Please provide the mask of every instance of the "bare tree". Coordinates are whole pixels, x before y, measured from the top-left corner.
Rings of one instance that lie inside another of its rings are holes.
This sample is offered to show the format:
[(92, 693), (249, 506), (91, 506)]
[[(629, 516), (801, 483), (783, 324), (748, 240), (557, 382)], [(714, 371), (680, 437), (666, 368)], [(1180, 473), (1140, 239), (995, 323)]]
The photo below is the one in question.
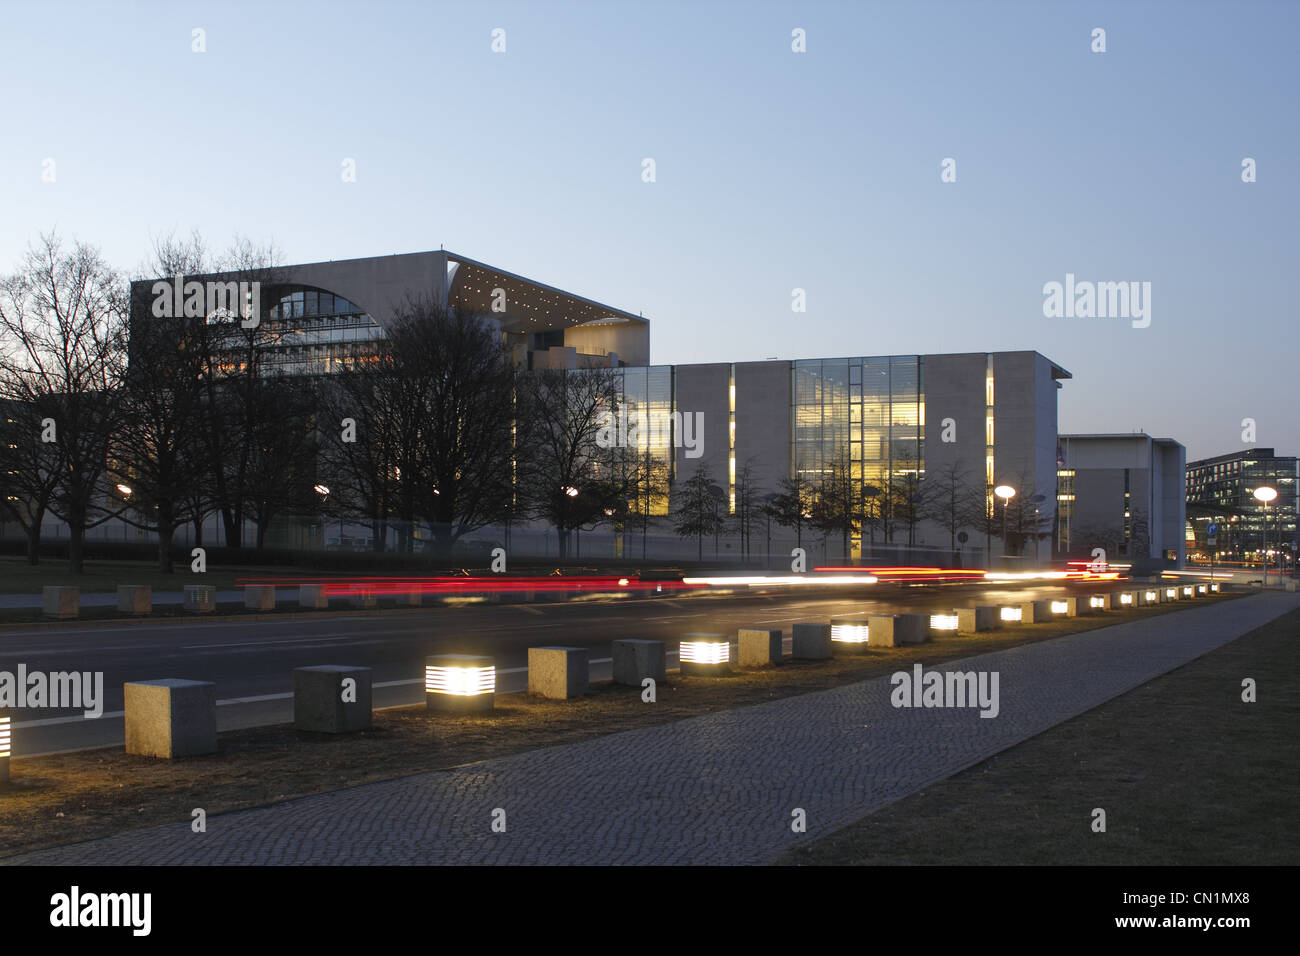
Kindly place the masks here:
[(677, 508), (673, 528), (680, 537), (697, 537), (697, 558), (702, 561), (702, 549), (704, 537), (708, 535), (717, 535), (726, 524), (725, 514), (721, 513), (718, 506), (720, 499), (725, 498), (725, 492), (712, 479), (707, 465), (701, 462), (692, 476), (682, 484), (677, 499)]
[(119, 422), (120, 386), (125, 367), (128, 300), (122, 281), (94, 248), (77, 241), (67, 253), (56, 235), (50, 232), (28, 250), (17, 272), (3, 280), (0, 296), (0, 376), (9, 400), (50, 411), (41, 421), (42, 433), (32, 439), (58, 444), (60, 476), (49, 501), (49, 510), (68, 524), (70, 535), (69, 555), (72, 571), (82, 572), (85, 532), (113, 515), (104, 487), (111, 435)]
[(530, 513), (551, 523), (558, 531), (560, 557), (568, 557), (569, 534), (602, 519), (607, 508), (616, 508), (628, 493), (617, 465), (617, 448), (602, 448), (597, 438), (607, 413), (616, 408), (617, 384), (615, 374), (609, 369), (572, 370), (536, 370), (521, 378), (519, 393), (523, 434), (518, 481), (519, 492)]
[(925, 517), (941, 525), (950, 535), (950, 551), (957, 552), (957, 533), (972, 524), (972, 513), (977, 514), (985, 507), (982, 489), (975, 489), (971, 483), (971, 472), (962, 461), (956, 461), (928, 471), (925, 479), (929, 488), (923, 511)]

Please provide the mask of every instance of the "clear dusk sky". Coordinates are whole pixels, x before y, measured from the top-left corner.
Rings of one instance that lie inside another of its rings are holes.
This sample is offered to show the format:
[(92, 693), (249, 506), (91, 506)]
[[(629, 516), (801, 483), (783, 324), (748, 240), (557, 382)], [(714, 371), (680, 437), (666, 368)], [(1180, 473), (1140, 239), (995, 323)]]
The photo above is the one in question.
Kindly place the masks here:
[[(12, 270), (26, 245), (48, 229), (98, 245), (111, 263), (130, 271), (146, 261), (153, 236), (196, 229), (218, 250), (236, 233), (278, 244), (287, 263), (448, 249), (650, 318), (654, 364), (1034, 348), (1074, 373), (1060, 393), (1061, 432), (1145, 432), (1182, 441), (1191, 459), (1241, 449), (1241, 419), (1256, 418), (1259, 444), (1300, 453), (1297, 216), (1300, 194), (1300, 2), (721, 3), (717, 2), (297, 3), (0, 3), (0, 88), (5, 106), (0, 143), (0, 271)], [(1151, 282), (1150, 327), (1119, 318), (1045, 318), (1043, 285), (1075, 280)], [(805, 289), (807, 312), (791, 311), (793, 289)], [(944, 159), (955, 159), (956, 182), (940, 182)], [(794, 29), (806, 31), (806, 53), (792, 51)], [(1093, 52), (1093, 29), (1105, 29), (1105, 53)], [(1242, 182), (1242, 160), (1250, 157), (1257, 182)], [(654, 159), (655, 182), (643, 182), (644, 159)], [(496, 28), (504, 30), (505, 52), (491, 50)], [(355, 161), (355, 182), (344, 182), (344, 161)]]

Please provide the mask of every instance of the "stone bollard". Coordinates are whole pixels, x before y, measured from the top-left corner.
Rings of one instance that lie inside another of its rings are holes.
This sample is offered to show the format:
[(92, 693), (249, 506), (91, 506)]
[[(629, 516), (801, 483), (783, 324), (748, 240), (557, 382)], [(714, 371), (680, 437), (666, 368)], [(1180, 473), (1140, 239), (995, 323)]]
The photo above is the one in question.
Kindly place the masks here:
[(260, 586), (245, 586), (244, 591), (244, 603), (246, 609), (265, 611), (274, 610), (276, 606), (276, 586)]
[(119, 612), (140, 616), (150, 615), (152, 603), (151, 585), (119, 585), (117, 589), (117, 608)]
[(179, 757), (214, 753), (217, 748), (215, 683), (169, 678), (124, 684), (125, 738), (126, 752), (130, 754), (171, 759)]
[(79, 617), (79, 588), (74, 586), (44, 586), (43, 591), (43, 616), (62, 619)]
[(419, 590), (397, 592), (394, 596), (396, 606), (403, 607), (421, 607), (423, 604), (423, 592)]
[(1072, 596), (1064, 599), (1065, 607), (1065, 615), (1070, 618), (1084, 616), (1094, 612), (1094, 610), (1091, 606), (1089, 597)]
[(796, 660), (827, 660), (833, 657), (833, 649), (830, 624), (801, 622), (793, 624), (792, 658)]
[(662, 641), (635, 639), (620, 639), (612, 642), (612, 659), (613, 681), (618, 684), (640, 687), (646, 678), (652, 679), (657, 683), (665, 682), (666, 676), (665, 649)]
[(1122, 603), (1122, 597), (1125, 592), (1110, 592), (1099, 596), (1103, 599), (1102, 610), (1119, 610), (1133, 606), (1131, 601), (1127, 604)]
[(1161, 603), (1161, 591), (1156, 588), (1143, 588), (1137, 592), (1137, 602), (1138, 606), (1149, 606)]
[(293, 672), (294, 704), (294, 725), (300, 730), (324, 733), (348, 733), (369, 729), (372, 725), (372, 670), (367, 667), (332, 665), (320, 665), (296, 668)]
[(781, 629), (741, 628), (738, 632), (738, 666), (743, 667), (765, 667), (782, 664), (783, 659), (783, 635)]
[(185, 585), (184, 589), (183, 606), (184, 610), (195, 613), (209, 613), (215, 611), (215, 588), (207, 585)]
[(528, 648), (528, 693), (550, 699), (567, 700), (587, 693), (589, 686), (589, 656), (587, 648), (558, 646)]
[(315, 609), (327, 609), (330, 603), (325, 585), (300, 585), (298, 591), (298, 602), (300, 608)]
[(927, 614), (904, 613), (890, 616), (870, 616), (869, 621), (870, 636), (869, 642), (872, 647), (894, 647), (924, 643), (928, 636), (928, 625)]
[(969, 608), (957, 609), (958, 625), (957, 630), (959, 634), (969, 634), (996, 629), (1001, 625), (997, 614), (998, 608), (994, 606), (976, 606)]
[(486, 656), (455, 654), (426, 656), (425, 677), (426, 705), (429, 710), (454, 713), (479, 713), (493, 710), (496, 683), (494, 658)]
[(1051, 602), (1046, 600), (1040, 600), (1021, 603), (1021, 623), (1041, 623), (1052, 619)]

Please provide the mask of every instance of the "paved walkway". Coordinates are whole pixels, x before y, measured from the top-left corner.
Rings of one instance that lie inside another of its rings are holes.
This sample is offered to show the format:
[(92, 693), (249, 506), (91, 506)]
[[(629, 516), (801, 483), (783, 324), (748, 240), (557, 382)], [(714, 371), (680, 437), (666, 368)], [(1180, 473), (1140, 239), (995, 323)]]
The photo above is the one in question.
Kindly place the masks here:
[[(894, 709), (887, 676), (840, 688), (586, 741), (209, 818), (207, 834), (193, 834), (187, 821), (31, 854), (3, 862), (53, 864), (749, 864), (766, 862), (796, 842), (815, 839), (1115, 697), (1300, 606), (1297, 594), (1267, 593), (975, 657), (939, 669), (997, 671), (1000, 675), (1000, 715), (981, 719), (977, 709)], [(794, 807), (807, 811), (807, 834), (794, 834), (790, 827)], [(490, 826), (494, 808), (505, 810), (506, 833), (494, 833)]]

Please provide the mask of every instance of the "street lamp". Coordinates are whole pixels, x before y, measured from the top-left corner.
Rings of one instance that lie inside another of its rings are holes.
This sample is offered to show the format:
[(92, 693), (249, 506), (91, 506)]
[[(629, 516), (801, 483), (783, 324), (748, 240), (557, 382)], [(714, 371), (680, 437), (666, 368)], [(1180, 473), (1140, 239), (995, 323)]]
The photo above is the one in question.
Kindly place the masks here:
[(1007, 507), (1011, 498), (1015, 496), (1016, 491), (1013, 487), (1003, 484), (994, 488), (994, 494), (1003, 500), (1003, 526), (1002, 530), (1003, 548), (1004, 558), (1007, 553)]
[(130, 497), (134, 490), (129, 486), (122, 483), (117, 483), (116, 488), (123, 497)]
[(1267, 527), (1267, 513), (1268, 503), (1276, 498), (1278, 494), (1277, 490), (1268, 486), (1262, 486), (1254, 489), (1253, 496), (1263, 504), (1262, 551), (1263, 572), (1264, 574), (1263, 585), (1266, 589), (1268, 585)]

